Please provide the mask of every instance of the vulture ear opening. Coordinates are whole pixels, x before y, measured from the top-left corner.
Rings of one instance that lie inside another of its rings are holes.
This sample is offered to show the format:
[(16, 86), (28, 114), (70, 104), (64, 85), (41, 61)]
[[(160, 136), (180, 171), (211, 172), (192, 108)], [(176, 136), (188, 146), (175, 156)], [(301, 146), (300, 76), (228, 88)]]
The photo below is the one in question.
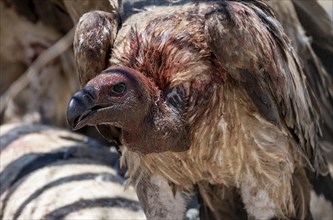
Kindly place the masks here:
[(166, 102), (169, 106), (174, 108), (175, 109), (181, 114), (186, 111), (185, 110), (187, 102), (186, 93), (185, 89), (183, 85), (179, 85), (177, 86), (172, 88), (166, 92), (165, 97)]

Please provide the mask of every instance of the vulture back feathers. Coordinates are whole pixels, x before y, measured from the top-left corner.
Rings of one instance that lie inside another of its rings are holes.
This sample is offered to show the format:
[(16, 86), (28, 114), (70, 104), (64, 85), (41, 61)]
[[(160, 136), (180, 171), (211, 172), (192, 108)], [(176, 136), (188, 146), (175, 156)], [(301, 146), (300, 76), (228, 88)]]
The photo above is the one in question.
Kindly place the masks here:
[[(136, 187), (138, 196), (148, 218), (183, 218), (186, 194), (197, 188), (204, 202), (217, 219), (234, 219), (245, 208), (246, 215), (259, 219), (282, 218), (309, 218), (310, 185), (307, 172), (325, 175), (328, 170), (324, 155), (324, 140), (328, 147), (327, 135), (332, 134), (329, 130), (322, 132), (323, 122), (319, 106), (326, 105), (325, 114), (332, 117), (332, 106), (328, 100), (331, 94), (317, 99), (318, 93), (312, 91), (301, 63), (282, 27), (265, 1), (236, 1), (202, 2), (181, 5), (148, 7), (144, 10), (127, 18), (110, 44), (112, 49), (110, 61), (106, 64), (107, 68), (93, 78), (89, 77), (93, 68), (84, 61), (90, 57), (80, 42), (89, 42), (89, 36), (84, 34), (84, 16), (79, 23), (75, 40), (76, 51), (82, 82), (85, 87), (73, 96), (68, 105), (68, 121), (75, 130), (86, 125), (96, 125), (104, 137), (117, 140), (124, 161), (128, 167), (128, 176)], [(331, 91), (332, 81), (325, 71), (319, 71), (327, 81), (320, 90)], [(232, 208), (222, 210), (219, 204), (226, 204), (238, 201)], [(108, 48), (100, 48), (96, 42), (97, 53)], [(111, 133), (116, 130), (118, 137)], [(91, 16), (104, 16), (100, 13)]]

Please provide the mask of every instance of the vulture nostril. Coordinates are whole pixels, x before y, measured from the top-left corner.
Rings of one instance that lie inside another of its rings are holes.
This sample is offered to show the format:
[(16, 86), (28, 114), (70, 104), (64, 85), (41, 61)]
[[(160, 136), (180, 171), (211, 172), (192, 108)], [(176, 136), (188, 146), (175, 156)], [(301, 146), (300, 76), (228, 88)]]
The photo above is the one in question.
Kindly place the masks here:
[(82, 97), (84, 99), (86, 99), (90, 102), (94, 101), (94, 98), (91, 94), (87, 93), (88, 94), (83, 94)]
[(82, 91), (84, 94), (82, 96), (83, 98), (87, 98), (91, 101), (94, 101), (95, 99), (95, 95), (93, 90), (91, 89), (93, 88), (87, 87), (85, 88), (83, 88)]

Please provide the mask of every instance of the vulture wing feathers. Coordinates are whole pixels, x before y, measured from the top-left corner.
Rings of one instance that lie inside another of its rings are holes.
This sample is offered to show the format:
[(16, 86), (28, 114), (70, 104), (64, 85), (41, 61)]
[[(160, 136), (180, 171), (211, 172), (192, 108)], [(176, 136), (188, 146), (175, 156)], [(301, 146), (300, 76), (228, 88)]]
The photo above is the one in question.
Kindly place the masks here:
[(333, 35), (333, 28), (329, 17), (315, 0), (303, 1), (294, 0), (282, 2), (275, 1), (269, 2), (282, 25), (301, 61), (303, 71), (307, 79), (308, 86), (311, 90), (310, 94), (314, 106), (321, 117), (320, 121), (321, 123), (322, 136), (321, 144), (326, 145), (326, 148), (333, 149), (333, 136), (331, 135), (333, 132), (333, 83), (332, 78), (333, 74), (331, 65), (329, 63), (333, 58), (333, 51), (332, 47)]
[(93, 12), (84, 14), (80, 19), (77, 25), (74, 38), (74, 50), (76, 62), (79, 74), (79, 79), (82, 86), (84, 85), (98, 73), (105, 69), (108, 65), (108, 61), (111, 52), (118, 28), (119, 18), (117, 13), (109, 13), (101, 11), (95, 11)]
[[(216, 57), (225, 68), (232, 78), (236, 80), (244, 89), (256, 107), (261, 116), (270, 122), (282, 129), (286, 129), (290, 137), (295, 139), (294, 147), (303, 155), (305, 160), (309, 160), (311, 166), (323, 173), (327, 172), (324, 159), (321, 155), (322, 150), (318, 143), (318, 139), (321, 135), (319, 124), (319, 114), (313, 106), (310, 96), (311, 91), (307, 82), (300, 63), (290, 43), (281, 26), (278, 22), (268, 10), (264, 11), (254, 4), (236, 3), (223, 3), (216, 5), (212, 12), (207, 16), (206, 27), (206, 32), (209, 45)], [(228, 11), (228, 13), (221, 13), (221, 11)]]
[(325, 10), (321, 7), (317, 1), (313, 0), (304, 1), (300, 0), (294, 0), (293, 3), (298, 17), (301, 24), (305, 31), (307, 36), (311, 37), (311, 44), (316, 54), (320, 59), (325, 68), (332, 77), (333, 75), (333, 68), (331, 63), (333, 56), (333, 32), (332, 21), (329, 16), (325, 12)]

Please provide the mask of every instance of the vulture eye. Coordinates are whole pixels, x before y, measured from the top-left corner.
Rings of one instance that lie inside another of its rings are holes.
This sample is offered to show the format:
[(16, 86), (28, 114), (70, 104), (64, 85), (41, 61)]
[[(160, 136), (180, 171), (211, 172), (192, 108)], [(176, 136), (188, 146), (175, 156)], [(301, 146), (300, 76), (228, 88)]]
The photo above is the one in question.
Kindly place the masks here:
[(116, 94), (114, 95), (119, 95), (123, 94), (126, 90), (126, 84), (122, 82), (123, 83), (119, 83), (113, 86), (112, 89), (112, 93)]

